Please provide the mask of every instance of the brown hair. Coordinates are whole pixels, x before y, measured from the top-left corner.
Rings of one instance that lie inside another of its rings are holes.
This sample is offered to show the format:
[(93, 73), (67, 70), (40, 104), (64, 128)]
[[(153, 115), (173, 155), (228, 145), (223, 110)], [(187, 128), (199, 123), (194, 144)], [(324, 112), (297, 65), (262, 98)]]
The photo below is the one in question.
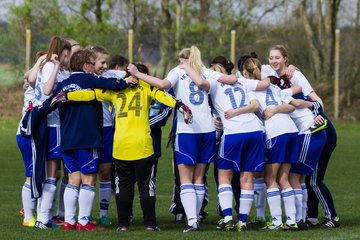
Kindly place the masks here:
[[(222, 66), (225, 70), (225, 72), (221, 72), (227, 74), (231, 74), (232, 69), (233, 71), (234, 65), (231, 61), (230, 61), (225, 58), (227, 57), (222, 56), (218, 56), (214, 58), (211, 63), (210, 66), (215, 66), (213, 65), (218, 64)], [(215, 68), (214, 70), (216, 71)]]
[(249, 75), (251, 79), (256, 79), (261, 80), (261, 63), (258, 59), (254, 58), (249, 58), (244, 62), (243, 67), (244, 71), (246, 71)]
[(103, 54), (109, 55), (109, 53), (104, 47), (100, 46), (94, 46), (89, 48), (93, 51), (94, 51), (94, 52), (96, 55), (100, 53)]
[(285, 59), (285, 64), (287, 65), (289, 61), (287, 49), (286, 50), (285, 46), (281, 45), (276, 45), (272, 47), (271, 47), (268, 54), (269, 56), (270, 52), (270, 51), (274, 50), (278, 50)]
[(41, 70), (46, 63), (47, 62), (51, 60), (52, 54), (57, 54), (60, 59), (63, 50), (66, 50), (71, 51), (71, 44), (67, 41), (64, 39), (57, 36), (53, 36), (51, 39), (48, 49), (46, 58), (45, 59), (41, 64), (40, 67)]
[(81, 49), (73, 54), (70, 60), (70, 67), (71, 71), (83, 71), (83, 67), (85, 63), (91, 63), (91, 61), (94, 61), (96, 57), (96, 54), (90, 49)]

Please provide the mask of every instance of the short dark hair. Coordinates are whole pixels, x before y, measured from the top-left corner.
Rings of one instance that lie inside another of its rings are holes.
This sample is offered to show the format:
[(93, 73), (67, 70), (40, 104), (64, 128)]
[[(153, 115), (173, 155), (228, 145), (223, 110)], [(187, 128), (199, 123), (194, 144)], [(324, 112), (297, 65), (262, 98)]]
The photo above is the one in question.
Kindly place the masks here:
[(70, 67), (71, 71), (83, 71), (83, 67), (85, 63), (90, 63), (90, 62), (95, 60), (96, 56), (96, 54), (90, 49), (81, 49), (73, 54), (70, 60)]
[(223, 56), (218, 56), (214, 58), (211, 63), (211, 66), (217, 64), (221, 64), (219, 65), (223, 66), (227, 73), (227, 74), (231, 74), (232, 71), (234, 67), (234, 64)]
[(112, 57), (109, 62), (109, 69), (115, 69), (116, 66), (125, 66), (129, 64), (129, 60), (123, 56), (119, 55), (116, 55)]
[[(149, 70), (148, 67), (143, 64), (139, 63), (133, 63), (137, 68), (139, 72), (143, 73), (148, 75), (149, 74)], [(130, 72), (129, 72), (127, 72), (125, 78), (126, 78), (132, 75), (131, 74)]]

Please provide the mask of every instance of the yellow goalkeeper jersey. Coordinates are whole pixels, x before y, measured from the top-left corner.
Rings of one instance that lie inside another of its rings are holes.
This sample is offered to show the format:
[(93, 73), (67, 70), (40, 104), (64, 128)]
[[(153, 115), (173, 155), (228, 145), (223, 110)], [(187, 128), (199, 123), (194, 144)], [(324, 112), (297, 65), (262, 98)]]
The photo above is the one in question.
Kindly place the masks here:
[[(175, 107), (176, 101), (172, 96), (161, 90), (156, 88), (151, 88), (151, 86), (143, 81), (140, 80), (138, 84), (133, 88), (129, 87), (127, 89), (120, 91), (112, 91), (99, 89), (95, 89), (96, 100), (113, 103), (115, 110), (115, 128), (113, 148), (113, 158), (120, 160), (139, 160), (150, 156), (154, 153), (152, 144), (151, 131), (149, 123), (149, 108), (151, 103), (154, 99), (170, 107)], [(93, 90), (83, 90), (68, 93), (67, 98), (73, 101), (89, 101), (95, 99), (94, 92)]]

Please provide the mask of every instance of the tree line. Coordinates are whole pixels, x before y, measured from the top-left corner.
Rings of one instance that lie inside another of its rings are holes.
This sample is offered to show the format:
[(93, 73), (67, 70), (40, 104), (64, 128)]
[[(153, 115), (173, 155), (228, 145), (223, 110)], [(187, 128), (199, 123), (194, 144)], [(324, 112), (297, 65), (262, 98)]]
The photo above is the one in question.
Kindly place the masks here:
[(326, 111), (331, 115), (333, 110), (333, 93), (335, 41), (335, 29), (339, 28), (341, 33), (340, 46), (340, 117), (347, 119), (357, 119), (360, 115), (360, 111), (349, 111), (359, 105), (359, 81), (355, 81), (359, 75), (360, 56), (358, 47), (360, 0), (343, 1), (339, 0), (275, 0), (271, 1), (251, 0), (106, 0), (90, 0), (86, 1), (72, 0), (25, 0), (17, 6), (10, 2), (5, 7), (9, 9), (6, 19), (0, 20), (0, 48), (7, 50), (0, 53), (0, 61), (9, 63), (23, 71), (25, 64), (25, 31), (30, 28), (32, 32), (31, 52), (33, 57), (37, 51), (45, 50), (51, 36), (56, 35), (74, 38), (83, 46), (94, 45), (103, 45), (112, 53), (127, 56), (127, 36), (129, 28), (134, 30), (134, 61), (140, 61), (154, 67), (156, 76), (163, 77), (171, 67), (177, 64), (177, 53), (181, 48), (196, 45), (202, 51), (204, 63), (209, 63), (213, 57), (220, 55), (230, 58), (230, 30), (236, 30), (236, 59), (255, 50), (263, 64), (267, 62), (267, 49), (276, 44), (283, 44), (288, 48), (290, 63), (296, 66), (302, 71), (325, 102)]

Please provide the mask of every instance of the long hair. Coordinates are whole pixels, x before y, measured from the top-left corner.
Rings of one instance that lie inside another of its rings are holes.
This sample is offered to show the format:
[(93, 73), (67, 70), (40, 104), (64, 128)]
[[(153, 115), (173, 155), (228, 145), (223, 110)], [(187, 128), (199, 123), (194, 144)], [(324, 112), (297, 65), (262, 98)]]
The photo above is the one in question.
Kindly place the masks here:
[(195, 46), (191, 46), (190, 48), (186, 48), (180, 51), (179, 55), (179, 59), (180, 58), (188, 59), (188, 63), (190, 67), (194, 69), (196, 72), (202, 76), (203, 69), (204, 65), (201, 59), (201, 53), (199, 49)]
[[(215, 68), (221, 71), (218, 72), (221, 72), (225, 74), (231, 74), (232, 71), (234, 67), (234, 64), (230, 61), (225, 58), (227, 57), (221, 56), (216, 56), (212, 61), (210, 65), (211, 69), (215, 70), (216, 72)], [(226, 71), (222, 71), (218, 68), (220, 67), (215, 65), (219, 65)]]
[(246, 71), (249, 75), (251, 79), (256, 79), (261, 80), (261, 63), (258, 59), (254, 58), (249, 58), (244, 62), (243, 67), (244, 71)]
[(40, 65), (40, 67), (41, 71), (43, 67), (46, 63), (47, 62), (51, 60), (52, 54), (57, 54), (59, 58), (59, 60), (64, 49), (71, 51), (71, 44), (67, 41), (64, 39), (57, 36), (53, 36), (55, 37), (52, 37), (48, 48), (47, 55), (45, 59)]

